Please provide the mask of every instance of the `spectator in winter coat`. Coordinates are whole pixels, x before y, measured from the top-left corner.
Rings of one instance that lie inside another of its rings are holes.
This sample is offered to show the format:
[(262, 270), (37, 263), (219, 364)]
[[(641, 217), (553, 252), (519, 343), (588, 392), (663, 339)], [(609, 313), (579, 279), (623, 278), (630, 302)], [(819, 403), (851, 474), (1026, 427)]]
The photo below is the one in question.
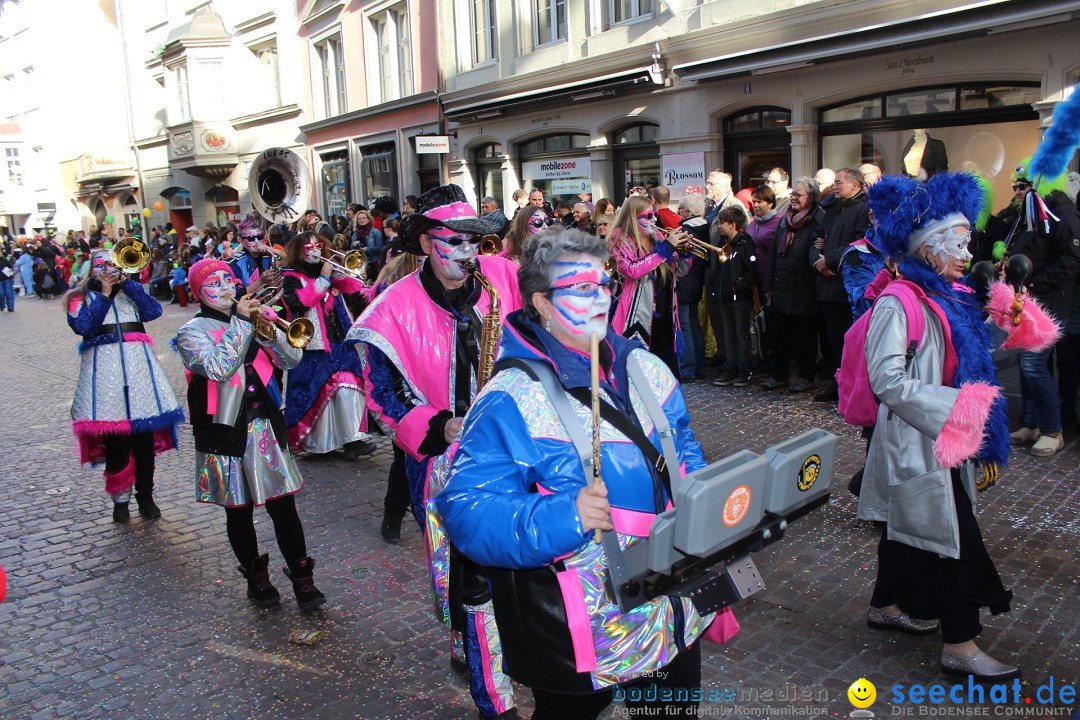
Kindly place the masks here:
[(780, 222), (782, 216), (777, 210), (775, 204), (776, 197), (772, 189), (767, 185), (762, 185), (752, 191), (751, 198), (752, 220), (747, 224), (746, 231), (754, 243), (755, 253), (758, 259), (757, 266), (758, 274), (757, 281), (759, 289), (764, 286), (765, 277), (769, 271), (769, 259), (776, 229)]

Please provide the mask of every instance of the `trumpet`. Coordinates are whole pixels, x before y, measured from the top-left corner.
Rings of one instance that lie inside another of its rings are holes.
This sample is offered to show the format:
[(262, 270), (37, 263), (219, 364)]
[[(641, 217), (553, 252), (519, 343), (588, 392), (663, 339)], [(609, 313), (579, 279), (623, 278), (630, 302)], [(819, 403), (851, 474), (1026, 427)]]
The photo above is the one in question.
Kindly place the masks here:
[(503, 240), (496, 234), (486, 234), (481, 238), (479, 250), (479, 255), (492, 256), (499, 254), (502, 250), (503, 246)]
[(671, 229), (658, 226), (655, 226), (658, 231), (663, 234), (665, 238), (670, 240), (681, 235), (681, 240), (676, 246), (686, 244), (690, 253), (702, 259), (708, 259), (708, 254), (710, 250), (716, 252), (718, 257), (718, 262), (723, 263), (728, 260), (728, 253), (727, 246), (716, 246), (698, 239), (680, 229)]
[(276, 328), (282, 329), (286, 336), (286, 340), (293, 348), (304, 348), (309, 344), (315, 333), (314, 323), (305, 318), (299, 318), (289, 323), (278, 316), (272, 306), (283, 296), (283, 286), (263, 286), (255, 294), (255, 299), (260, 303), (260, 307), (252, 318), (256, 336), (265, 342), (273, 342), (276, 338)]
[(147, 245), (137, 239), (130, 238), (113, 245), (111, 258), (112, 262), (121, 273), (128, 274), (137, 274), (150, 264), (151, 254)]
[[(326, 247), (323, 253), (329, 253), (330, 257), (324, 257), (324, 260), (336, 269), (359, 280), (363, 281), (368, 263), (368, 259), (365, 252), (361, 250), (355, 250), (347, 252), (332, 248)], [(330, 258), (337, 257), (337, 261)]]

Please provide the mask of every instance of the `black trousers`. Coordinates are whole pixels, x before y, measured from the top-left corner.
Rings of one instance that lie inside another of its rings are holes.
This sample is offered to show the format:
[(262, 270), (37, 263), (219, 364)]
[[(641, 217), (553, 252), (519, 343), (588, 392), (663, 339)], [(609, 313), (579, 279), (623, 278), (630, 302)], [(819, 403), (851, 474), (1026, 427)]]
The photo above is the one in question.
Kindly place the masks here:
[(394, 459), (389, 469), (386, 494), (384, 498), (384, 515), (400, 519), (406, 514), (411, 503), (411, 494), (405, 468), (406, 464), (406, 455), (404, 450), (393, 444)]
[(777, 342), (777, 353), (773, 367), (773, 378), (787, 383), (791, 359), (796, 359), (798, 377), (814, 382), (817, 360), (818, 338), (818, 316), (789, 315), (777, 312), (776, 316)]
[(134, 459), (135, 481), (135, 489), (136, 493), (149, 495), (153, 491), (155, 467), (154, 438), (153, 433), (140, 433), (131, 435), (111, 435), (104, 438), (106, 455), (105, 462), (105, 471), (111, 473), (120, 472), (126, 467), (130, 459)]
[[(282, 555), (291, 569), (295, 568), (307, 555), (306, 544), (302, 525), (297, 513), (294, 495), (288, 495), (266, 501), (265, 507), (273, 522), (277, 542)], [(234, 553), (240, 565), (246, 568), (259, 556), (257, 537), (253, 522), (253, 503), (243, 506), (226, 508), (227, 534)]]
[(722, 319), (723, 339), (726, 360), (725, 367), (734, 370), (742, 374), (750, 371), (751, 349), (750, 326), (752, 306), (751, 300), (742, 300), (728, 303), (719, 303), (718, 308)]
[(828, 342), (829, 354), (828, 358), (829, 380), (833, 379), (841, 361), (844, 342), (844, 335), (851, 325), (852, 321), (850, 306), (847, 301), (840, 302), (827, 301), (818, 303), (824, 324), (824, 328)]
[[(669, 689), (676, 697), (681, 691), (691, 695), (701, 687), (701, 669), (700, 642), (677, 655), (673, 661), (650, 677), (644, 677), (619, 687), (619, 697), (631, 713), (631, 717), (697, 717), (698, 701), (649, 701), (641, 698), (654, 696), (661, 697), (663, 689)], [(611, 689), (583, 695), (561, 694), (538, 689), (532, 689), (536, 708), (531, 720), (594, 720), (613, 702), (614, 696)], [(653, 686), (657, 687), (655, 694), (649, 689)], [(647, 715), (643, 712), (646, 708), (650, 711)]]

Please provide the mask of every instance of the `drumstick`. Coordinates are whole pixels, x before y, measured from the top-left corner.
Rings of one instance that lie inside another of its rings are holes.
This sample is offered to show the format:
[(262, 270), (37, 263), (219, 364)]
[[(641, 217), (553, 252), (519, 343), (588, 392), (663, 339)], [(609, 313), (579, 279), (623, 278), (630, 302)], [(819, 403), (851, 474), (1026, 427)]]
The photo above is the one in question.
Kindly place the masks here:
[[(599, 381), (599, 334), (592, 332), (590, 341), (591, 395), (592, 429), (593, 483), (598, 486), (602, 485), (601, 460), (601, 427)], [(602, 541), (602, 532), (598, 527), (594, 532), (594, 541), (599, 545)]]

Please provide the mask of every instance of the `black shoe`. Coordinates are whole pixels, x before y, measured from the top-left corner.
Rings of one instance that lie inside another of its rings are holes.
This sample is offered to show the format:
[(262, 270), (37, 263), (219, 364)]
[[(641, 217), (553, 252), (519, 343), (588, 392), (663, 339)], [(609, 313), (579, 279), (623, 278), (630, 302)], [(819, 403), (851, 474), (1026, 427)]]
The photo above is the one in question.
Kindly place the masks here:
[(713, 386), (722, 387), (731, 385), (740, 374), (733, 370), (725, 370), (720, 375), (720, 376), (713, 381)]
[(252, 602), (261, 607), (266, 607), (279, 604), (280, 600), (280, 595), (269, 579), (268, 567), (269, 559), (268, 554), (263, 554), (252, 561), (247, 569), (239, 565), (238, 570), (247, 581), (247, 595)]
[(814, 396), (813, 399), (816, 402), (835, 402), (839, 400), (838, 391), (837, 387), (834, 385), (825, 391)]
[(369, 440), (365, 440), (361, 439), (344, 444), (344, 459), (351, 461), (365, 455), (371, 455), (376, 451), (377, 445), (373, 442)]
[(450, 661), (450, 666), (452, 671), (463, 677), (468, 678), (470, 674), (468, 666), (466, 662), (460, 659), (451, 656)]
[(859, 497), (861, 490), (861, 488), (865, 466), (859, 469), (850, 479), (848, 485), (848, 490), (857, 497)]
[(299, 608), (306, 611), (315, 609), (327, 602), (324, 594), (319, 591), (314, 584), (313, 579), (314, 560), (309, 557), (301, 559), (294, 567), (283, 569), (292, 582), (294, 592)]
[(148, 493), (144, 495), (136, 493), (136, 500), (138, 507), (138, 511), (139, 515), (146, 519), (155, 519), (160, 518), (161, 514), (160, 510), (153, 500), (152, 496)]
[(753, 374), (749, 372), (745, 372), (739, 374), (733, 381), (734, 387), (745, 387), (750, 385), (753, 381)]
[(799, 377), (796, 382), (789, 387), (788, 393), (793, 394), (798, 394), (813, 389), (814, 383), (808, 379)]
[(401, 542), (401, 530), (402, 516), (394, 516), (384, 513), (380, 531), (382, 537), (388, 544), (397, 544)]
[(522, 720), (516, 708), (511, 708), (495, 716), (489, 716), (478, 711), (478, 716), (479, 720)]
[(130, 518), (129, 502), (120, 503), (116, 502), (114, 505), (112, 516), (113, 522), (120, 523), (128, 523)]

